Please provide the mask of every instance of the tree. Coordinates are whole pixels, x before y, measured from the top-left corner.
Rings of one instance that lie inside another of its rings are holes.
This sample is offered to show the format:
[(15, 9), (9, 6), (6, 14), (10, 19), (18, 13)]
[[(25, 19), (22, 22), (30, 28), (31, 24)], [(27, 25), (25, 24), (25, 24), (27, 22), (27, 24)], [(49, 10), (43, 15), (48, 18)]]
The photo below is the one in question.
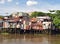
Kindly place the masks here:
[(47, 14), (43, 13), (44, 12), (38, 12), (34, 11), (36, 12), (32, 12), (31, 17), (43, 16)]
[[(50, 13), (51, 12), (50, 16), (52, 17), (53, 21), (53, 22), (57, 28), (60, 28), (60, 24), (59, 26), (60, 22), (60, 10), (56, 10), (52, 11), (51, 9)], [(54, 12), (53, 14), (51, 13)]]
[(3, 16), (0, 16), (0, 18), (3, 18)]

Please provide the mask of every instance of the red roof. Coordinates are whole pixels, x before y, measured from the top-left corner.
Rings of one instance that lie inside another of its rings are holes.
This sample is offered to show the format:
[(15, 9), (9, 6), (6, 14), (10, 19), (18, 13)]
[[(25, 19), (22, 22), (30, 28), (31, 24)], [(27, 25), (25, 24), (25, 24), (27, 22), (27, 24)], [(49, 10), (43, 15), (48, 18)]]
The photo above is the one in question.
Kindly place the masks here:
[(36, 22), (37, 20), (37, 19), (33, 17), (32, 19), (31, 17), (31, 22)]

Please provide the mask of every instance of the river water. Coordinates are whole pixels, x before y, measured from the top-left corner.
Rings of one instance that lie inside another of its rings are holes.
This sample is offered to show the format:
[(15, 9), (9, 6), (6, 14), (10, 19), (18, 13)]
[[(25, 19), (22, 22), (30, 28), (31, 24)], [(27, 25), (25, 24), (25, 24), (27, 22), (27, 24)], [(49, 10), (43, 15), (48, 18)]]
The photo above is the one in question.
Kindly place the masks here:
[(32, 35), (34, 34), (30, 35), (32, 34), (24, 34), (26, 35), (18, 34), (11, 34), (7, 35), (0, 35), (0, 44), (60, 44), (60, 35), (42, 35), (38, 34)]

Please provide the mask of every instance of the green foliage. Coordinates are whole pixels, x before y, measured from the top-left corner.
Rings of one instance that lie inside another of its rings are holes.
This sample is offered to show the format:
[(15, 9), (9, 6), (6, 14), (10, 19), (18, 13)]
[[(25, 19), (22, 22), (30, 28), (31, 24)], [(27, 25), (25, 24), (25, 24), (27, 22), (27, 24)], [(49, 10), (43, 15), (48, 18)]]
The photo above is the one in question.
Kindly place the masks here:
[(53, 22), (57, 27), (60, 22), (60, 19), (57, 17), (56, 16), (53, 20)]
[(0, 18), (3, 18), (3, 16), (0, 16)]
[(36, 11), (32, 13), (31, 16), (32, 17), (43, 16), (46, 14), (42, 12), (36, 12)]

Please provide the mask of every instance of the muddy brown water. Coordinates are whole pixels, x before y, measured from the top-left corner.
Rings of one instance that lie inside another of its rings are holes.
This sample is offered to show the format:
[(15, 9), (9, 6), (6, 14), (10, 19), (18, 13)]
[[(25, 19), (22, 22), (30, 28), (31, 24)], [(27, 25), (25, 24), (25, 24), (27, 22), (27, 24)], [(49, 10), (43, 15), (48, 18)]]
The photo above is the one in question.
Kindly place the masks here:
[(0, 34), (0, 44), (60, 44), (60, 35), (39, 35), (41, 34), (37, 35), (39, 34), (34, 35), (32, 34), (33, 35), (29, 34), (24, 35), (20, 34), (15, 34), (3, 35)]

